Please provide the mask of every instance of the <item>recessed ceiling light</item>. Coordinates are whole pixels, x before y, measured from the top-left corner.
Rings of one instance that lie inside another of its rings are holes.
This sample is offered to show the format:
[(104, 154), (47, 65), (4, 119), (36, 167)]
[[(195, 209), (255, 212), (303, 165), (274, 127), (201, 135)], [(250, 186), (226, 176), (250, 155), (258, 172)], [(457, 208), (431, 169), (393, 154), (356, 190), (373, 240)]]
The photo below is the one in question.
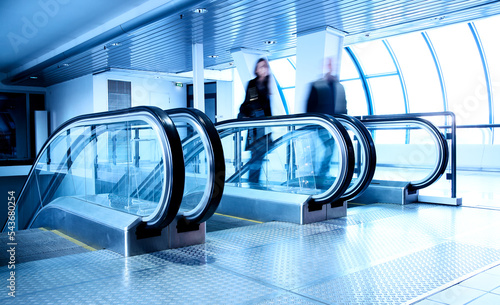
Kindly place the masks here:
[(218, 55), (208, 55), (209, 58), (218, 58)]
[(120, 43), (118, 42), (113, 42), (115, 43), (111, 43), (109, 46), (113, 47), (120, 46)]
[(60, 65), (59, 64), (58, 68), (65, 67), (67, 67), (71, 65), (67, 63), (64, 63)]
[(207, 11), (207, 9), (205, 8), (196, 8), (198, 9), (194, 9), (193, 12), (196, 13), (206, 13)]
[(276, 42), (278, 41), (271, 40), (268, 40), (264, 41), (264, 44), (270, 45), (278, 43)]
[(38, 79), (38, 77), (36, 76), (30, 76), (30, 79)]

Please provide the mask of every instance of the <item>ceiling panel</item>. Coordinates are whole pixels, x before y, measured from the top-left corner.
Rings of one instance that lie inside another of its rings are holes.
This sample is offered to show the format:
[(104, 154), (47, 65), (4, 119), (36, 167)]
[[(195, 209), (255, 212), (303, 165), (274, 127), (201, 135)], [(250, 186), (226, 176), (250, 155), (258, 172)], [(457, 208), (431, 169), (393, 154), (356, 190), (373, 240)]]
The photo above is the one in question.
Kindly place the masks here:
[[(387, 0), (371, 1), (347, 0), (341, 1), (279, 0), (234, 0), (218, 1), (211, 0), (198, 3), (169, 16), (158, 16), (155, 21), (112, 38), (104, 43), (87, 48), (75, 55), (55, 63), (44, 65), (43, 62), (36, 67), (9, 76), (6, 82), (10, 84), (49, 86), (53, 84), (88, 74), (115, 68), (124, 69), (176, 73), (192, 70), (191, 48), (193, 43), (202, 43), (205, 56), (217, 54), (217, 58), (204, 58), (205, 68), (218, 68), (229, 67), (232, 61), (231, 50), (237, 48), (245, 48), (265, 51), (270, 59), (278, 58), (294, 54), (296, 45), (296, 34), (313, 29), (332, 27), (346, 33), (345, 45), (387, 37), (398, 34), (423, 30), (452, 23), (468, 21), (500, 13), (500, 1), (440, 0), (425, 0), (405, 1)], [(194, 13), (194, 8), (204, 8), (208, 11), (202, 14)], [(273, 40), (278, 43), (271, 45), (263, 44), (267, 40)]]

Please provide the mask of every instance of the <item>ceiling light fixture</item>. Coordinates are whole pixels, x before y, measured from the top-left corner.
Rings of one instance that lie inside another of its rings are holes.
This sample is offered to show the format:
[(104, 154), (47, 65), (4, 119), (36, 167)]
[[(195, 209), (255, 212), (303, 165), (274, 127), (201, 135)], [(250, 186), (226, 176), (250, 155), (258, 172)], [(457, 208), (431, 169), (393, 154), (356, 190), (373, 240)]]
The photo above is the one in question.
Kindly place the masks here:
[(209, 58), (218, 58), (218, 55), (208, 55)]
[(58, 65), (58, 68), (67, 67), (71, 65), (67, 63), (62, 63), (64, 64)]
[(36, 76), (30, 76), (30, 79), (38, 79), (38, 77)]
[(271, 40), (268, 40), (264, 41), (264, 44), (270, 45), (275, 44), (277, 44), (277, 41)]
[(196, 8), (198, 9), (194, 9), (193, 12), (196, 13), (200, 13), (200, 14), (208, 12), (207, 11), (207, 9), (205, 8)]

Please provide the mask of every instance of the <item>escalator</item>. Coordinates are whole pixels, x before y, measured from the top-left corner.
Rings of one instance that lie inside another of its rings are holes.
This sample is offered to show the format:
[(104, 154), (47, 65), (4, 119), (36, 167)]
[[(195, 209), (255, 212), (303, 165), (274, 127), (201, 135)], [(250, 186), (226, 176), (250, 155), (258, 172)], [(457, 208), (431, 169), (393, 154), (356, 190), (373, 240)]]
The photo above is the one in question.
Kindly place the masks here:
[[(47, 141), (37, 158), (17, 201), (15, 229), (8, 223), (4, 224), (3, 231), (31, 229), (41, 227), (59, 230), (72, 237), (98, 248), (107, 248), (126, 256), (204, 242), (205, 234), (204, 222), (214, 213), (219, 203), (224, 184), (217, 183), (216, 174), (224, 174), (224, 162), (220, 140), (214, 127), (205, 115), (195, 110), (172, 110), (164, 111), (155, 107), (136, 107), (130, 109), (80, 116), (65, 122)], [(189, 162), (184, 162), (185, 143), (192, 137), (198, 138), (204, 156), (203, 160), (198, 159), (197, 172), (186, 170), (191, 166)], [(193, 180), (205, 182), (193, 187)]]
[(368, 129), (374, 141), (377, 154), (377, 163), (373, 179), (367, 191), (355, 199), (357, 203), (389, 203), (404, 204), (414, 202), (427, 202), (439, 202), (443, 198), (428, 198), (424, 200), (424, 197), (419, 195), (419, 190), (422, 190), (437, 182), (447, 169), (449, 157), (448, 144), (445, 137), (434, 124), (427, 120), (410, 114), (408, 115), (385, 115), (365, 116), (359, 119)]
[[(375, 152), (370, 135), (364, 126), (358, 120), (345, 116), (334, 117), (322, 114), (303, 114), (253, 119), (228, 120), (215, 124), (223, 144), (226, 161), (226, 187), (217, 213), (263, 221), (285, 221), (303, 224), (339, 217), (346, 216), (346, 201), (361, 194), (369, 184), (373, 176), (375, 161)], [(256, 128), (263, 130), (265, 135), (260, 149), (249, 149), (247, 141), (248, 133)], [(251, 170), (260, 174), (257, 178), (252, 177)], [(254, 164), (262, 164), (255, 168)]]

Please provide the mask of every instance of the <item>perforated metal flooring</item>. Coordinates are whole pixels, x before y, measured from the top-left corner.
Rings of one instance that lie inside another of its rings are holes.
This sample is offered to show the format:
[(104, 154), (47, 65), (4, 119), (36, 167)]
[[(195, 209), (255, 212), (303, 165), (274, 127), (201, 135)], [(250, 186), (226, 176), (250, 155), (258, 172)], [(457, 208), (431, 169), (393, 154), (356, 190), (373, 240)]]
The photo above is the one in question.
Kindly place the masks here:
[[(82, 253), (89, 251), (88, 247), (85, 248), (60, 235), (64, 235), (56, 231), (51, 231), (40, 229), (31, 229), (33, 230), (28, 230), (16, 232), (15, 239), (17, 244), (15, 256), (16, 263), (22, 263), (37, 260), (45, 259), (67, 255)], [(0, 235), (0, 246), (3, 251), (0, 251), (0, 266), (6, 266), (10, 260), (10, 253), (3, 249), (9, 245), (9, 236), (6, 232)]]
[[(107, 250), (102, 250), (16, 264), (16, 298), (9, 298), (4, 284), (0, 304), (400, 304), (412, 300), (449, 282), (500, 261), (500, 240), (497, 236), (500, 228), (500, 211), (474, 208), (417, 204), (405, 205), (374, 205), (349, 208), (347, 217), (308, 225), (275, 222), (258, 224), (208, 232), (205, 244), (126, 258)], [(0, 270), (0, 278), (7, 279), (9, 270), (4, 265)]]

